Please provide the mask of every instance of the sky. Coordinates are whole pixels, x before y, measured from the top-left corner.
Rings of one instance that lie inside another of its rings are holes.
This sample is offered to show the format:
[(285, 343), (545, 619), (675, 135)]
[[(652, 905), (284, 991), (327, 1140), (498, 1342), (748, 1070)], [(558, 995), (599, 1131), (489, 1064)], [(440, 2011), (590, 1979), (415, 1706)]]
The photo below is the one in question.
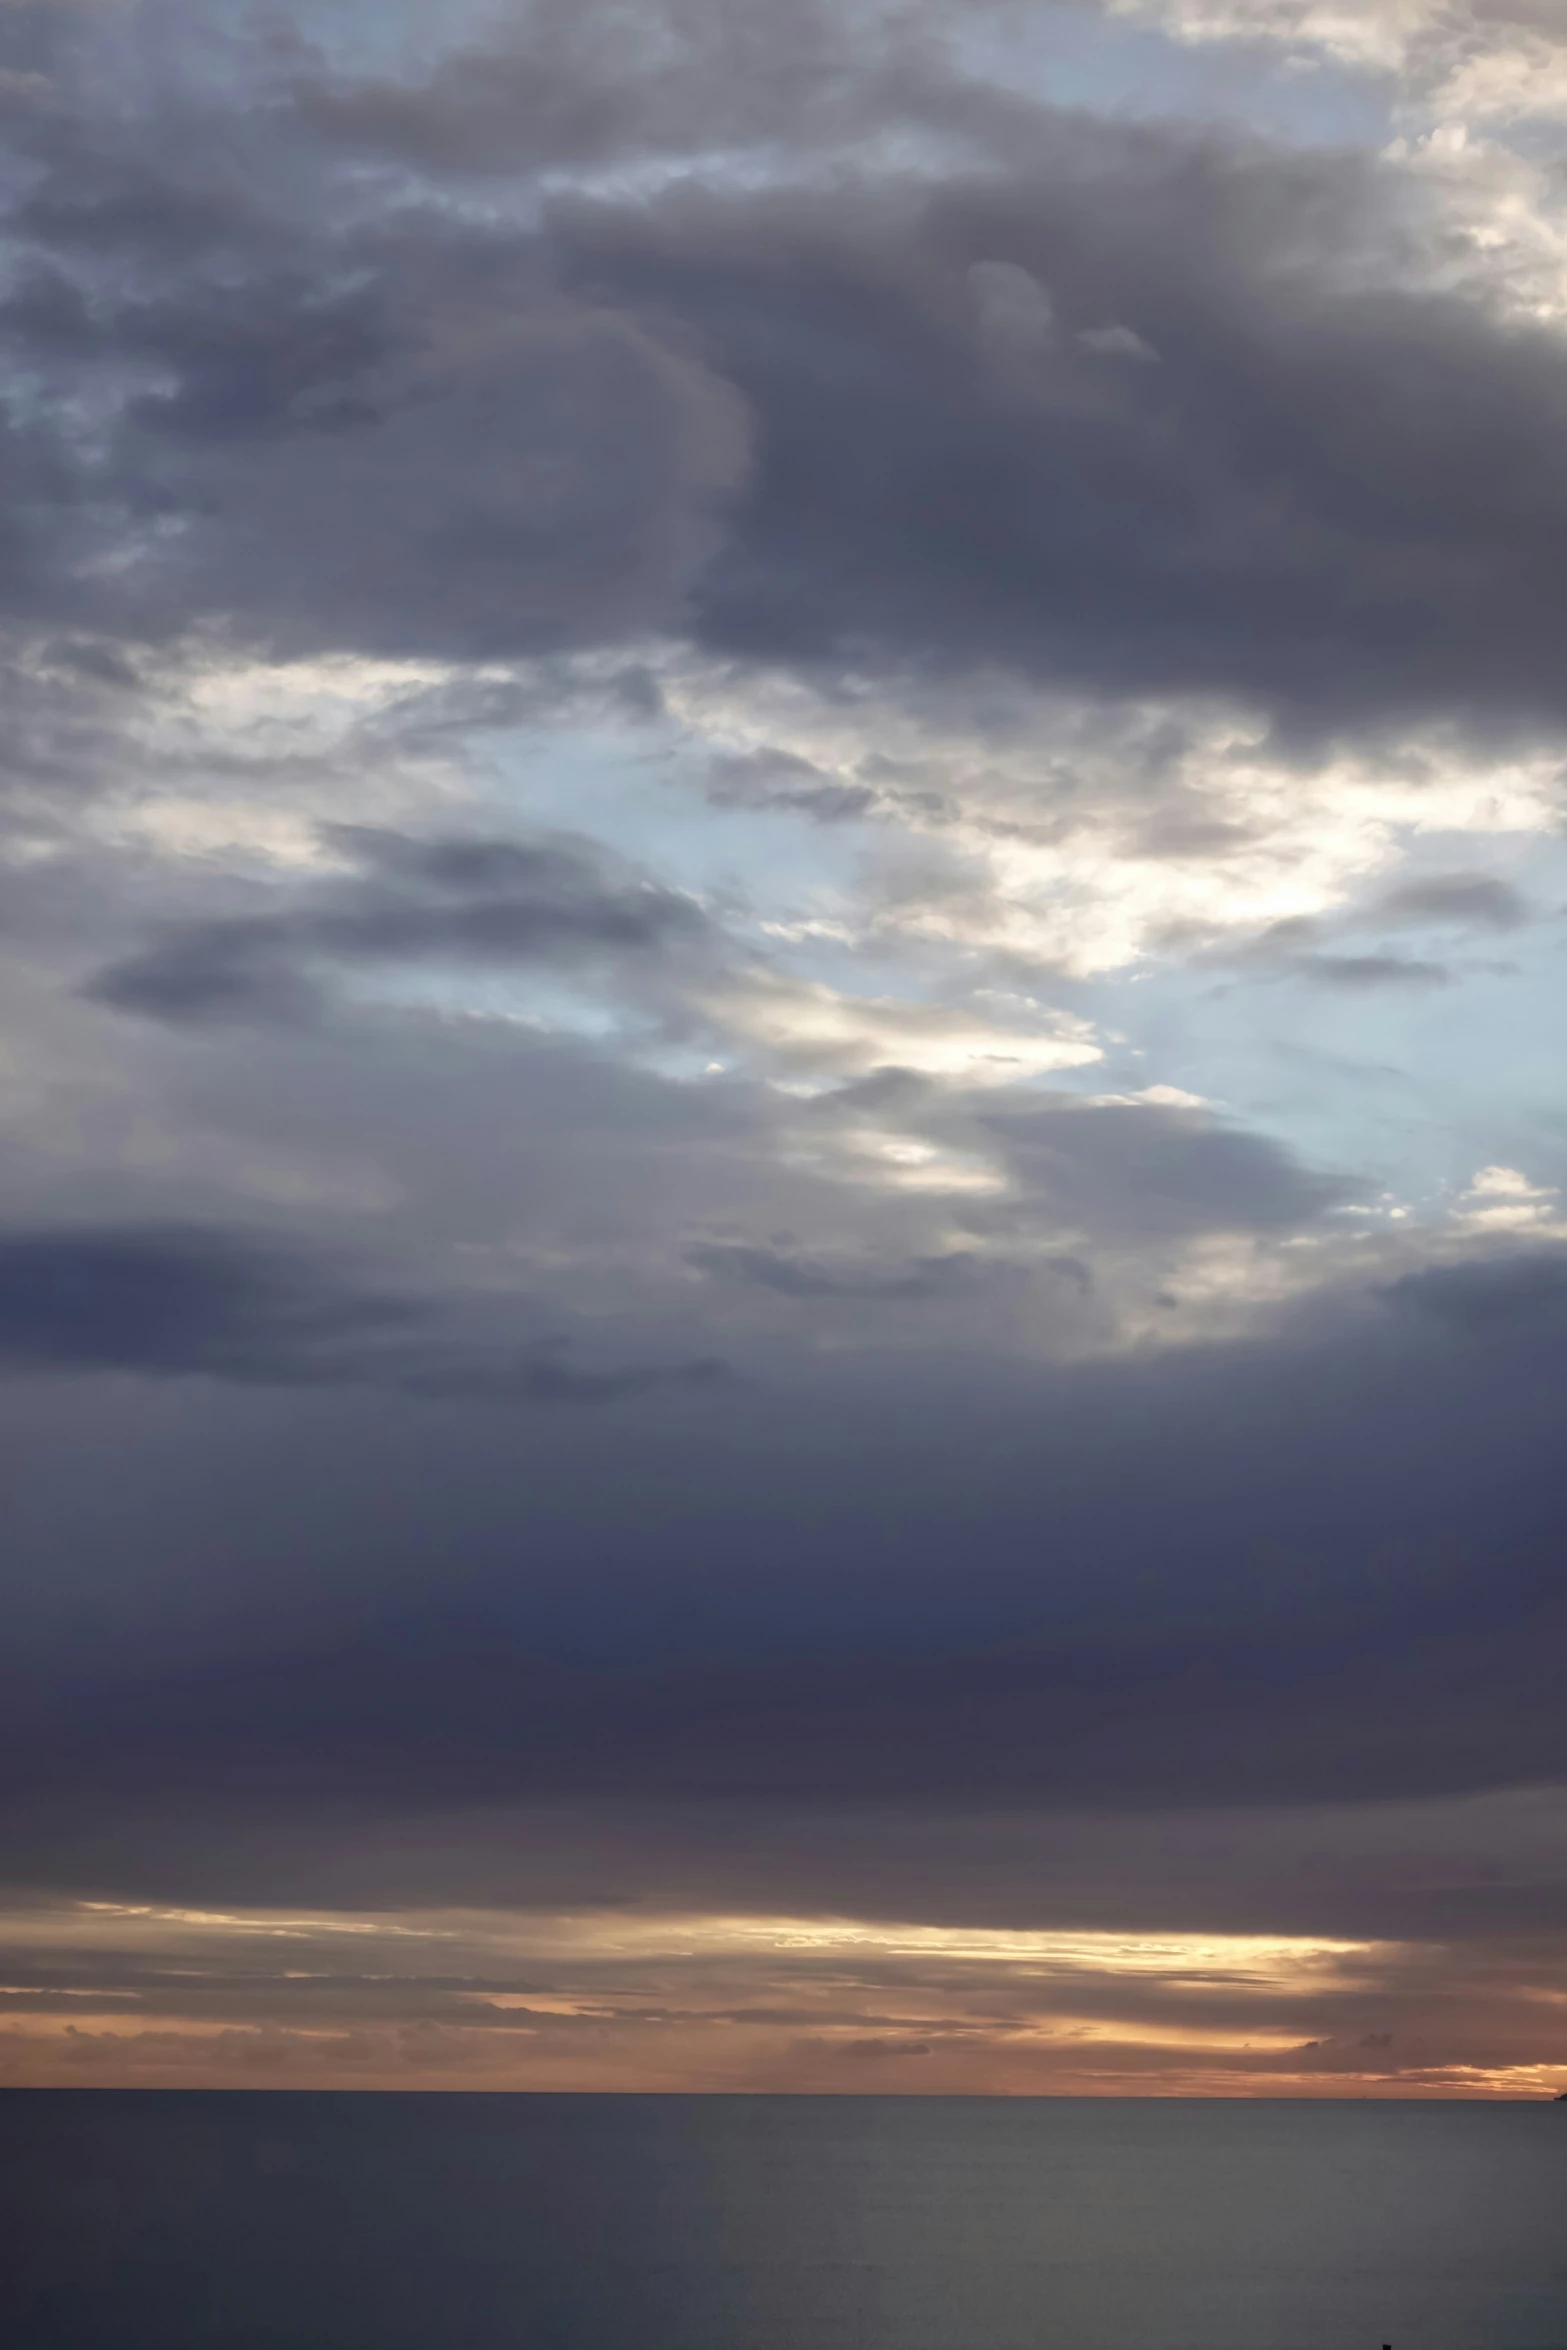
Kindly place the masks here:
[(1567, 1116), (1560, 1045), (1567, 878), (1567, 15), (1556, 0), (128, 0), (0, 4), (0, 1498), (0, 2083), (1101, 2095), (1535, 2097), (1567, 2092)]

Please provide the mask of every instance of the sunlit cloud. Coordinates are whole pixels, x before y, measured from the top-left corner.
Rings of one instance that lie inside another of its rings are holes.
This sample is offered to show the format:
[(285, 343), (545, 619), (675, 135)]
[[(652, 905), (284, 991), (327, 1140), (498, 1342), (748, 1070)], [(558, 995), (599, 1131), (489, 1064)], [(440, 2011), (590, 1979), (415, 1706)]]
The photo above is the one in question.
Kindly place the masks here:
[(1557, 1188), (1537, 1186), (1518, 1170), (1500, 1165), (1480, 1169), (1455, 1208), (1455, 1219), (1473, 1232), (1524, 1235), (1553, 1239), (1567, 1233), (1567, 1224), (1560, 1214)]
[[(1361, 2030), (1360, 2019), (1408, 2009), (1432, 1958), (1418, 1949), (1314, 1936), (1114, 1933), (937, 1926), (829, 1916), (445, 1911), (407, 1917), (192, 1910), (100, 1901), (10, 1914), (3, 1945), (33, 1955), (33, 1976), (0, 1992), (0, 2073), (6, 2078), (125, 2078), (146, 2063), (223, 2079), (259, 2068), (290, 2079), (394, 2081), (412, 2067), (488, 2085), (634, 2086), (689, 2074), (731, 2084), (861, 2088), (867, 2062), (889, 2069), (889, 2085), (1111, 2091), (1154, 2079), (1205, 2094), (1258, 2093), (1286, 2079), (1313, 2090), (1348, 2077), (1399, 2094), (1541, 2094), (1567, 2062), (1561, 2023), (1559, 2059), (1434, 2062), (1419, 2023), (1392, 2059), (1393, 2033)], [(1494, 1965), (1443, 2028), (1448, 2037), (1507, 2031)], [(1511, 1996), (1538, 2011), (1545, 1986), (1526, 1977)]]
[(1440, 834), (1501, 838), (1555, 833), (1563, 801), (1557, 751), (1491, 761), (1442, 736), (1413, 736), (1379, 751), (1284, 756), (1263, 723), (1240, 712), (1155, 704), (1111, 707), (1023, 693), (998, 681), (927, 702), (870, 688), (818, 699), (804, 685), (770, 679), (740, 696), (720, 678), (685, 672), (666, 678), (665, 696), (693, 738), (757, 759), (780, 758), (862, 804), (865, 821), (889, 836), (859, 923), (869, 941), (906, 941), (1021, 959), (1083, 977), (1116, 971), (1178, 943), (1325, 914), (1398, 865), (1412, 843)]

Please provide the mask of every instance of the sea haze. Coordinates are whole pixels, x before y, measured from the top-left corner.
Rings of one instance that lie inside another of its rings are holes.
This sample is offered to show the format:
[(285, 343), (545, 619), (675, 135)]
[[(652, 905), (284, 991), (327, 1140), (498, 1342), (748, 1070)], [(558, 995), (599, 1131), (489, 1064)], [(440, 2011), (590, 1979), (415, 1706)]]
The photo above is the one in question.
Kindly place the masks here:
[(545, 2350), (1379, 2350), (1560, 2350), (1567, 2341), (1567, 2113), (1536, 2103), (683, 2097), (24, 2091), (0, 2095), (0, 2197), (8, 2246), (0, 2316), (17, 2350)]

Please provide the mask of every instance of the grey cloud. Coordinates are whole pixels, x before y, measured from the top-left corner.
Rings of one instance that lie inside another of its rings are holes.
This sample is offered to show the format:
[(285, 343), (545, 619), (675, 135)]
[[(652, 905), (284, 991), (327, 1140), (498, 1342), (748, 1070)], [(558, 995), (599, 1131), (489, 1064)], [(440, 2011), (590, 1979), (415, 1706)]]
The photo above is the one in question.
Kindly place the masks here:
[(189, 608), (227, 611), (297, 649), (323, 639), (388, 650), (486, 657), (598, 639), (665, 620), (716, 536), (719, 507), (744, 473), (747, 428), (739, 399), (692, 357), (615, 311), (528, 299), (497, 286), (480, 313), (439, 323), (411, 363), (288, 433), (216, 455), (187, 447), (170, 486), (193, 512), (167, 586)]
[(685, 1250), (685, 1262), (720, 1280), (756, 1285), (796, 1299), (914, 1302), (960, 1295), (973, 1287), (983, 1268), (976, 1252), (962, 1251), (923, 1260), (905, 1268), (814, 1256), (778, 1246), (717, 1242), (693, 1245)]
[(1369, 918), (1415, 926), (1430, 925), (1508, 931), (1521, 927), (1531, 918), (1532, 908), (1523, 894), (1507, 881), (1481, 873), (1454, 872), (1427, 876), (1404, 883), (1384, 893), (1371, 910)]
[[(1558, 706), (1557, 660), (1545, 621), (1567, 540), (1556, 420), (1565, 379), (1556, 337), (1492, 324), (1476, 305), (1399, 285), (1391, 258), (1376, 296), (1341, 291), (1345, 245), (1375, 274), (1394, 195), (1371, 168), (1040, 116), (1033, 176), (957, 179), (918, 194), (845, 188), (831, 198), (683, 196), (640, 211), (559, 207), (557, 249), (583, 283), (661, 305), (697, 326), (758, 419), (758, 471), (697, 602), (704, 637), (728, 651), (812, 662), (948, 668), (990, 661), (1099, 689), (1225, 689), (1269, 701), (1298, 721), (1334, 726), (1382, 712)], [(1063, 321), (1125, 318), (1161, 350), (1162, 366), (1120, 369), (1053, 361), (1020, 391), (1013, 362), (998, 377), (968, 285), (980, 262), (1048, 284)]]
[[(387, 365), (396, 350), (389, 325), (362, 291), (346, 298), (309, 284), (270, 284), (263, 280), (235, 288), (213, 288), (203, 308), (168, 296), (127, 309), (116, 323), (116, 344), (127, 361), (147, 363), (163, 379), (160, 388), (133, 396), (125, 412), (126, 427), (175, 444), (243, 444), (274, 441), (295, 432), (337, 435), (380, 421), (372, 392), (376, 370)], [(34, 324), (26, 304), (43, 292), (24, 287), (6, 317), (13, 329)], [(83, 307), (82, 357), (94, 354)]]
[[(50, 1853), (42, 1821), (23, 1854), (42, 1865), (39, 1885), (65, 1884), (96, 1897), (178, 1900), (313, 1909), (329, 1891), (338, 1905), (363, 1911), (477, 1905), (503, 1910), (526, 1886), (531, 1905), (570, 1914), (646, 1909), (661, 1901), (678, 1912), (923, 1918), (931, 1924), (1149, 1932), (1314, 1933), (1406, 1944), (1489, 1944), (1496, 1952), (1567, 1932), (1567, 1896), (1558, 1861), (1565, 1816), (1559, 1788), (1436, 1801), (1221, 1809), (928, 1811), (903, 1805), (788, 1808), (652, 1807), (635, 1800), (443, 1811), (439, 1838), (414, 1832), (418, 1815), (314, 1812), (281, 1837), (268, 1810), (205, 1810), (197, 1792), (156, 1820), (128, 1821), (118, 1837), (80, 1816)], [(126, 1953), (97, 1960), (78, 1952), (35, 1952), (26, 1980), (42, 1984), (129, 1983), (146, 1962)], [(342, 1951), (325, 1935), (307, 1962), (329, 1978), (341, 1970)], [(243, 1944), (233, 1964), (260, 1974), (275, 1965), (276, 1952)], [(519, 1971), (514, 1990), (539, 1988)]]
[(298, 1017), (315, 1008), (318, 971), (436, 961), (518, 968), (566, 968), (702, 949), (709, 937), (706, 920), (692, 900), (621, 868), (584, 842), (410, 838), (363, 828), (332, 827), (327, 839), (360, 866), (359, 880), (320, 883), (293, 911), (232, 917), (189, 925), (94, 977), (87, 992), (98, 1002), (178, 1023)]
[(1055, 348), (1058, 333), (1054, 303), (1047, 289), (1027, 269), (1009, 261), (983, 259), (970, 264), (965, 280), (973, 299), (981, 340), (1002, 361), (1043, 357)]
[(917, 29), (922, 12), (903, 8), (866, 11), (809, 0), (783, 11), (738, 0), (659, 0), (628, 15), (544, 0), (481, 43), (452, 50), (426, 79), (357, 80), (321, 72), (295, 80), (295, 94), (303, 117), (336, 143), (440, 172), (510, 178), (518, 172), (633, 162), (663, 155), (789, 142), (816, 145), (863, 126), (880, 110), (919, 101)]
[(1087, 328), (1080, 331), (1076, 340), (1084, 347), (1098, 356), (1144, 364), (1158, 364), (1158, 353), (1131, 329), (1118, 326)]
[(252, 919), (219, 921), (190, 928), (97, 975), (86, 992), (99, 1003), (165, 1020), (190, 1022), (303, 1018), (317, 1009), (318, 993), (308, 978), (290, 966), (288, 950), (294, 943), (287, 925), (261, 915)]
[(1386, 950), (1347, 952), (1333, 946), (1333, 936), (1365, 926), (1374, 928), (1422, 917), (1384, 916), (1379, 905), (1358, 921), (1353, 915), (1334, 921), (1310, 917), (1295, 917), (1273, 923), (1239, 950), (1219, 948), (1215, 958), (1275, 981), (1296, 981), (1345, 992), (1409, 988), (1442, 988), (1452, 983), (1458, 974), (1455, 967), (1430, 957), (1412, 956)]
[(1160, 803), (1137, 834), (1137, 854), (1145, 857), (1186, 859), (1243, 848), (1256, 839), (1256, 829), (1235, 818), (1217, 816), (1191, 793), (1165, 786)]
[(1402, 1277), (1384, 1293), (1393, 1308), (1475, 1335), (1517, 1333), (1549, 1346), (1553, 1354), (1567, 1341), (1567, 1255), (1559, 1249), (1526, 1248), (1513, 1248), (1495, 1257), (1430, 1268)]
[[(282, 1201), (301, 1228), (403, 1255), (445, 1285), (444, 1252), (477, 1249), (486, 1268), (525, 1268), (570, 1324), (583, 1296), (633, 1322), (698, 1305), (686, 1263), (713, 1277), (699, 1308), (722, 1331), (784, 1300), (829, 1312), (860, 1289), (922, 1303), (906, 1332), (981, 1328), (1042, 1279), (1050, 1295), (1043, 1344), (1069, 1312), (1108, 1340), (1115, 1309), (1093, 1286), (1099, 1250), (1165, 1249), (1198, 1232), (1303, 1229), (1366, 1187), (1301, 1164), (1286, 1148), (1204, 1111), (1145, 1101), (1102, 1102), (1044, 1086), (954, 1084), (895, 1070), (803, 1095), (745, 1073), (746, 1021), (771, 980), (695, 902), (601, 850), (574, 841), (351, 832), (331, 836), (353, 871), (265, 883), (178, 879), (198, 919), (131, 924), (123, 898), (68, 900), (58, 916), (76, 972), (109, 923), (151, 938), (86, 982), (89, 1006), (52, 991), (23, 999), (50, 1043), (18, 1041), (31, 1086), (76, 1068), (91, 1097), (153, 1104), (163, 1142), (157, 1168), (40, 1114), (16, 1126), (8, 1195), (32, 1214), (247, 1222)], [(614, 1038), (552, 1035), (503, 1017), (452, 1020), (439, 1001), (407, 1003), (446, 965), (456, 974), (509, 973), (583, 987), (656, 1047), (723, 1051), (724, 1021), (739, 1032), (738, 1068), (697, 1077), (636, 1065)], [(993, 1193), (905, 1184), (900, 1170), (953, 1161), (1007, 1177)], [(877, 1057), (896, 1057), (901, 1035), (889, 1022), (877, 1035)], [(214, 898), (234, 911), (200, 918)]]
[[(112, 786), (123, 770), (125, 724), (138, 710), (142, 689), (137, 670), (113, 641), (83, 634), (19, 631), (11, 641), (0, 639), (0, 684), (7, 712), (5, 738), (0, 747), (0, 829), (8, 838), (56, 843), (69, 838), (85, 802)], [(30, 877), (33, 894), (43, 894), (48, 882), (36, 869)], [(8, 910), (11, 925), (27, 917), (19, 905)], [(13, 885), (8, 894), (16, 901), (23, 895)]]
[(90, 517), (91, 490), (82, 466), (55, 425), (13, 413), (0, 416), (0, 622), (23, 629), (72, 623), (84, 601), (75, 592), (72, 569), (80, 556), (95, 549), (97, 536)]
[[(589, 1406), (614, 1403), (666, 1387), (696, 1389), (724, 1379), (728, 1367), (711, 1355), (684, 1362), (597, 1368), (574, 1359), (569, 1336), (545, 1333), (518, 1349), (465, 1334), (450, 1304), (367, 1289), (299, 1245), (231, 1231), (172, 1228), (66, 1229), (0, 1233), (0, 1362), (12, 1375), (122, 1373), (159, 1378), (203, 1378), (265, 1386), (367, 1386), (417, 1400)], [(514, 1319), (534, 1319), (524, 1298), (513, 1307)]]
[(1297, 958), (1292, 967), (1299, 976), (1333, 988), (1359, 990), (1392, 987), (1442, 987), (1451, 983), (1453, 973), (1444, 965), (1430, 960), (1383, 954), (1355, 955), (1312, 954)]
[(590, 1405), (615, 1402), (665, 1387), (703, 1388), (729, 1377), (728, 1364), (711, 1355), (668, 1366), (640, 1366), (611, 1370), (587, 1370), (569, 1360), (565, 1341), (547, 1338), (517, 1361), (456, 1366), (407, 1372), (396, 1382), (404, 1393), (440, 1400), (514, 1400), (541, 1404)]
[(1030, 1190), (1063, 1222), (1101, 1235), (1175, 1233), (1230, 1229), (1279, 1230), (1307, 1224), (1352, 1195), (1345, 1178), (1305, 1167), (1268, 1139), (1228, 1126), (1208, 1112), (1154, 1104), (1081, 1102), (1060, 1096), (1038, 1106), (989, 1110), (980, 1122), (1005, 1150)]
[(407, 1305), (354, 1292), (302, 1259), (240, 1235), (177, 1229), (66, 1230), (0, 1234), (0, 1359), (10, 1367), (61, 1372), (108, 1370), (268, 1379), (331, 1376), (335, 1350), (409, 1319)]
[(877, 795), (869, 785), (842, 783), (793, 753), (772, 749), (718, 757), (710, 767), (707, 789), (712, 804), (722, 807), (788, 811), (828, 823), (852, 820), (868, 814), (876, 805)]
[[(436, 163), (484, 152), (487, 106), (513, 122), (519, 186), (549, 140), (551, 64), (439, 64), (425, 90), (287, 89), (258, 62), (263, 105), (211, 109), (178, 149), (154, 106), (139, 128), (82, 86), (50, 179), (18, 222), (35, 262), (9, 320), (18, 358), (62, 394), (47, 433), (63, 486), (40, 508), (41, 455), (27, 453), (25, 593), (47, 600), (44, 573), (130, 634), (217, 622), (293, 651), (331, 645), (490, 659), (669, 626), (740, 657), (939, 674), (993, 664), (1099, 691), (1231, 691), (1320, 730), (1396, 713), (1555, 714), (1562, 694), (1551, 622), (1567, 539), (1557, 419), (1567, 377), (1558, 338), (1418, 284), (1422, 229), (1407, 183), (1374, 165), (1072, 116), (974, 88), (897, 34), (898, 65), (854, 84), (889, 124), (948, 117), (989, 140), (992, 161), (909, 182), (841, 179), (830, 194), (683, 190), (656, 203), (568, 203), (481, 226), (443, 198)], [(834, 85), (829, 19), (681, 9), (647, 35), (691, 110), (677, 138), (721, 118), (696, 100), (711, 80), (770, 104), (775, 46), (800, 53), (799, 92)], [(631, 55), (595, 12), (547, 11), (525, 33), (585, 95), (562, 102), (568, 139), (633, 153)], [(85, 154), (136, 138), (148, 186), (211, 191), (251, 227), (199, 248), (121, 188), (86, 218), (59, 208)], [(371, 230), (345, 204), (355, 141), (395, 117), (432, 172)], [(995, 287), (1035, 286), (1065, 340), (997, 352)], [(1159, 366), (1113, 366), (1081, 344), (1112, 322), (1160, 352)], [(112, 421), (78, 449), (62, 436), (84, 397)]]
[[(157, 1808), (194, 1785), (243, 1815), (309, 1799), (383, 1815), (479, 1804), (620, 1801), (772, 1807), (902, 1804), (950, 1815), (996, 1807), (1114, 1810), (1411, 1799), (1561, 1779), (1558, 1332), (1543, 1346), (1525, 1319), (1476, 1336), (1460, 1322), (1349, 1299), (1299, 1308), (1269, 1339), (1048, 1371), (954, 1350), (930, 1361), (749, 1352), (745, 1379), (704, 1387), (700, 1413), (656, 1402), (616, 1420), (611, 1455), (594, 1414), (527, 1415), (492, 1432), (381, 1397), (299, 1396), (312, 1425), (254, 1427), (271, 1483), (288, 1456), (289, 1591), (276, 1580), (278, 1497), (228, 1469), (222, 1500), (230, 1588), (267, 1576), (267, 1652), (240, 1636), (191, 1665), (142, 1614), (94, 1659), (60, 1659), (13, 1713), (8, 1746), (20, 1837), (74, 1851), (73, 1807), (110, 1784)], [(343, 1509), (374, 1526), (374, 1600), (344, 1604)], [(17, 1494), (35, 1576), (54, 1538)], [(135, 1541), (156, 1548), (157, 1513), (142, 1512)], [(118, 1516), (114, 1573), (129, 1572)]]
[(256, 218), (271, 234), (258, 252), (172, 253), (155, 220), (137, 228), (112, 206), (132, 251), (81, 254), (52, 219), (12, 224), (34, 262), (0, 310), (0, 332), (47, 422), (11, 427), (14, 606), (161, 638), (226, 621), (247, 637), (297, 653), (328, 646), (485, 659), (597, 641), (667, 622), (713, 543), (749, 456), (744, 404), (685, 337), (620, 308), (564, 296), (534, 240), (461, 234), (434, 209), (389, 242), (273, 218), (260, 194)]

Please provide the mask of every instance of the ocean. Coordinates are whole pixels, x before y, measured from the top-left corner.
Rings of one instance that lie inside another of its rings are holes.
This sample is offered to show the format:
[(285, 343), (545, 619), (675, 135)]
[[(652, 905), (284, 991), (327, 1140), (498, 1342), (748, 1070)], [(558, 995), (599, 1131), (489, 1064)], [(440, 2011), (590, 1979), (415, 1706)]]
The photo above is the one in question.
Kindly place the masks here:
[(1408, 2350), (1567, 2350), (1567, 2107), (1536, 2104), (0, 2091), (0, 2339), (8, 2350), (862, 2350)]

